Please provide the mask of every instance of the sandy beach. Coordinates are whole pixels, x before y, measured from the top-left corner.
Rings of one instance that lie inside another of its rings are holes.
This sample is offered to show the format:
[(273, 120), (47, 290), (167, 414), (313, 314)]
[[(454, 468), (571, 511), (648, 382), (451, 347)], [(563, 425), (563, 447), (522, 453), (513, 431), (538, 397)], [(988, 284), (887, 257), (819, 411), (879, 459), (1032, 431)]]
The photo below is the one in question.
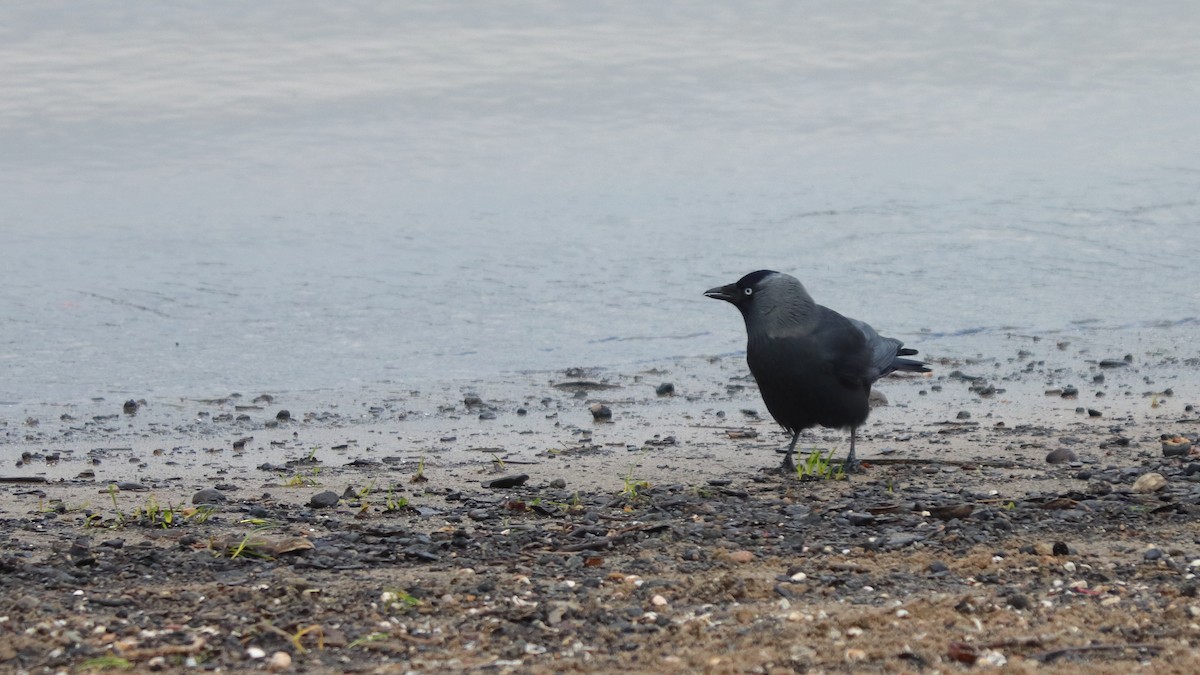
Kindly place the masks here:
[[(1200, 600), (1196, 598), (1200, 553), (1194, 521), (1200, 506), (1196, 377), (1200, 362), (1167, 332), (1129, 352), (1094, 341), (1006, 335), (1002, 354), (981, 359), (933, 359), (931, 375), (887, 378), (875, 387), (884, 397), (861, 433), (865, 472), (849, 476), (773, 475), (786, 437), (768, 417), (740, 356), (680, 359), (620, 371), (578, 368), (364, 396), (356, 402), (321, 406), (321, 395), (242, 392), (214, 399), (112, 401), (29, 406), (3, 419), (0, 524), (6, 544), (0, 564), (0, 667), (9, 672), (86, 672), (123, 667), (170, 672), (268, 670), (304, 672), (874, 672), (955, 671), (974, 663), (1025, 672), (1193, 672), (1200, 667)], [(820, 429), (805, 434), (800, 459), (847, 449), (847, 433)], [(612, 419), (596, 419), (594, 406), (609, 408)]]

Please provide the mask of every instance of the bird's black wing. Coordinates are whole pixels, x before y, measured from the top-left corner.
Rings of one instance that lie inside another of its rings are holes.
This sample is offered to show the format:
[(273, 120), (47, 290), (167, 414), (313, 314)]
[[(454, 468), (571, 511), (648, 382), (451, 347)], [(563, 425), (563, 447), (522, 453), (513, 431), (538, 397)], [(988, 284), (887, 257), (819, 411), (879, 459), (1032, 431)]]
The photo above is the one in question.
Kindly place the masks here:
[(874, 346), (867, 340), (868, 336), (855, 323), (859, 323), (823, 306), (818, 305), (812, 338), (819, 346), (824, 358), (829, 364), (834, 375), (846, 386), (852, 388), (869, 388), (876, 372)]
[(819, 424), (828, 427), (842, 427), (856, 425), (864, 421), (868, 413), (867, 398), (869, 383), (862, 377), (865, 364), (862, 335), (847, 323), (843, 329), (826, 324), (813, 333), (770, 337), (754, 335), (748, 344), (747, 360), (769, 412), (780, 425), (793, 432)]
[[(896, 369), (894, 362), (901, 351), (903, 344), (899, 339), (882, 337), (868, 324), (860, 320), (849, 318), (847, 320), (855, 326), (863, 335), (870, 354), (870, 365), (868, 377), (872, 382)], [(914, 354), (916, 350), (905, 350)]]

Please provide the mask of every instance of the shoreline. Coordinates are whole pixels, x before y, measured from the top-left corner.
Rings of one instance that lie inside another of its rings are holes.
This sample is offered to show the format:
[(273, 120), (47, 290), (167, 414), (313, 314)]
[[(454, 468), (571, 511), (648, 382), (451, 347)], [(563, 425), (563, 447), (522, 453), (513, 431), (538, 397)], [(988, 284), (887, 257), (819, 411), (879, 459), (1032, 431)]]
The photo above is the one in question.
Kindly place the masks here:
[[(1165, 458), (1160, 437), (1180, 435), (1200, 444), (1194, 356), (1158, 346), (1102, 369), (1095, 345), (1020, 339), (998, 359), (933, 360), (933, 375), (888, 377), (875, 387), (887, 397), (860, 431), (865, 472), (839, 481), (771, 475), (787, 438), (767, 416), (741, 357), (681, 359), (624, 372), (587, 369), (527, 374), (311, 407), (287, 396), (141, 403), (133, 415), (111, 400), (70, 409), (71, 418), (3, 419), (3, 478), (42, 482), (0, 482), (0, 529), (8, 545), (0, 561), (0, 589), (11, 602), (0, 623), (0, 664), (21, 672), (100, 667), (104, 659), (167, 672), (260, 669), (313, 672), (634, 670), (776, 672), (810, 669), (943, 669), (971, 661), (1034, 668), (1053, 661), (1058, 672), (1124, 672), (1140, 663), (1165, 673), (1200, 668), (1200, 604), (1195, 599), (1200, 546), (1192, 528), (1200, 507), (1200, 450)], [(801, 436), (801, 460), (815, 447), (841, 458), (849, 434), (818, 428)], [(609, 406), (612, 421), (594, 421), (590, 406)], [(674, 395), (655, 393), (669, 381)]]

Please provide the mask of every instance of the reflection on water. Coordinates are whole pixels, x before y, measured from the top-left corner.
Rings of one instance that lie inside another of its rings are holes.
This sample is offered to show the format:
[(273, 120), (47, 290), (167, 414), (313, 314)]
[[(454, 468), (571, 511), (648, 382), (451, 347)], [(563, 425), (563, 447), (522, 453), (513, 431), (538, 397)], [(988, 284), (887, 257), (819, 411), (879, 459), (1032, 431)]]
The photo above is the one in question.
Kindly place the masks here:
[(951, 2), (825, 7), (764, 3), (733, 11), (718, 3), (656, 3), (651, 7), (561, 4), (319, 3), (188, 4), (121, 8), (42, 2), (0, 9), (0, 249), (0, 400), (80, 399), (95, 395), (199, 395), (234, 390), (338, 389), (581, 365), (602, 365), (740, 349), (738, 319), (699, 293), (762, 266), (797, 274), (818, 300), (906, 339), (927, 352), (986, 353), (989, 335), (1021, 331), (1131, 330), (1197, 315), (1200, 299), (1189, 259), (1200, 246), (1200, 141), (1193, 114), (1200, 106), (1199, 6), (1110, 6), (1085, 14), (1033, 2)]

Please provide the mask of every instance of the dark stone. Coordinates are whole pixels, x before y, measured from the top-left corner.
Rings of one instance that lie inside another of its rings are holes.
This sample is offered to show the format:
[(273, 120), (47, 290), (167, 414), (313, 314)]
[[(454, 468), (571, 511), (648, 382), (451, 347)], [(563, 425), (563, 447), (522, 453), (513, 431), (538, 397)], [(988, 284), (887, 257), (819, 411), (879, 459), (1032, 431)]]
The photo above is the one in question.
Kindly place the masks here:
[(1160, 549), (1156, 548), (1150, 548), (1144, 552), (1143, 558), (1147, 561), (1153, 561), (1161, 559), (1163, 557), (1163, 553)]
[(1062, 464), (1076, 461), (1078, 459), (1075, 453), (1071, 450), (1067, 448), (1059, 448), (1047, 454), (1046, 458), (1046, 462), (1052, 464)]
[(138, 412), (139, 405), (137, 401), (132, 399), (126, 401), (123, 405), (123, 412), (128, 415), (134, 415)]
[(1029, 609), (1032, 605), (1031, 601), (1026, 595), (1015, 592), (1007, 596), (1006, 600), (1008, 605), (1018, 610), (1024, 610)]
[(291, 415), (290, 411), (284, 409), (279, 411), (276, 415), (276, 419), (282, 422), (291, 420)]
[(206, 488), (195, 493), (192, 499), (193, 504), (217, 504), (227, 501), (227, 497), (221, 492), (213, 488)]
[(595, 420), (610, 420), (612, 417), (612, 412), (610, 408), (603, 404), (598, 403), (591, 406), (590, 410)]
[(1056, 556), (1062, 556), (1069, 555), (1070, 551), (1068, 545), (1062, 541), (1053, 542), (1052, 549), (1052, 554)]
[(529, 477), (527, 474), (515, 474), (482, 483), (484, 487), (496, 489), (504, 489), (519, 486), (525, 483)]
[(340, 498), (335, 492), (329, 491), (324, 491), (312, 497), (309, 501), (309, 505), (313, 508), (326, 508), (334, 506), (339, 502)]
[(673, 383), (666, 382), (661, 384), (656, 387), (656, 394), (659, 396), (667, 396), (672, 395), (676, 392)]

